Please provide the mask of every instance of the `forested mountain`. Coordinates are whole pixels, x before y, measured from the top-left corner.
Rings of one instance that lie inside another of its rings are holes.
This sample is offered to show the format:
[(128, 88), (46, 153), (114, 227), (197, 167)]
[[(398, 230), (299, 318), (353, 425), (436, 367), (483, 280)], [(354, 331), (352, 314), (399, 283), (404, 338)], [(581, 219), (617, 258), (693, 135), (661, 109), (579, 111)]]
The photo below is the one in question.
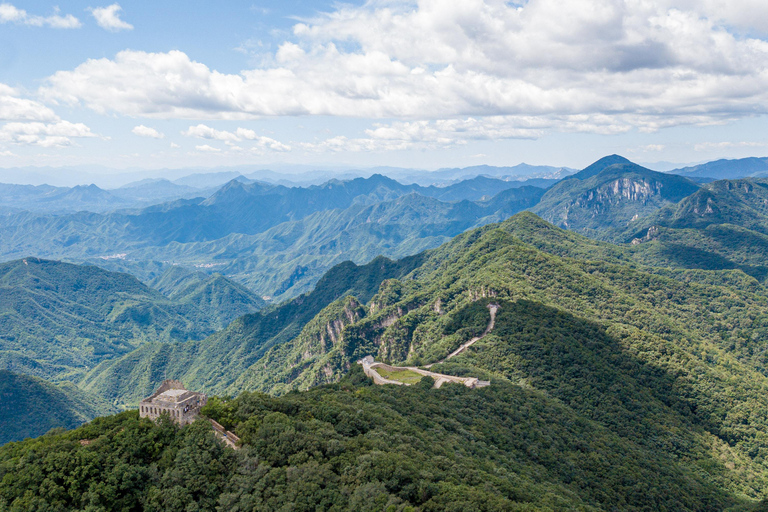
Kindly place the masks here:
[(173, 344), (163, 343), (150, 343), (122, 357), (104, 362), (90, 372), (78, 383), (83, 389), (121, 404), (134, 404), (150, 393), (165, 376), (177, 376), (192, 385), (207, 391), (219, 392), (233, 385), (247, 369), (261, 359), (270, 347), (288, 342), (301, 333), (304, 326), (335, 300), (351, 295), (366, 300), (375, 294), (382, 280), (403, 277), (421, 263), (423, 256), (417, 255), (396, 262), (380, 257), (363, 266), (358, 266), (348, 262), (337, 265), (320, 280), (313, 291), (278, 306), (238, 318), (230, 326), (204, 341)]
[[(101, 505), (121, 482), (135, 482), (118, 493), (124, 505), (164, 508), (191, 502), (226, 508), (329, 508), (333, 503), (344, 510), (419, 507), (423, 510), (579, 509), (746, 510), (765, 494), (768, 423), (758, 411), (768, 408), (764, 354), (768, 298), (762, 285), (742, 272), (655, 268), (636, 263), (635, 247), (598, 242), (557, 228), (526, 212), (505, 221), (466, 232), (438, 248), (398, 262), (380, 258), (364, 266), (338, 265), (321, 280), (313, 292), (271, 309), (240, 318), (223, 331), (202, 342), (147, 344), (114, 363), (104, 362), (80, 384), (88, 391), (123, 400), (141, 396), (166, 374), (210, 393), (231, 394), (257, 389), (279, 393), (326, 382), (340, 383), (278, 398), (247, 392), (232, 400), (213, 400), (204, 412), (240, 435), (246, 448), (235, 453), (217, 445), (203, 423), (179, 430), (166, 422), (152, 425), (127, 412), (74, 431), (0, 449), (0, 499), (28, 507)], [(449, 385), (435, 391), (427, 379), (415, 387), (371, 386), (354, 362), (369, 353), (384, 362), (435, 363), (488, 325), (490, 303), (499, 306), (494, 329), (472, 348), (432, 370), (491, 379), (491, 387), (475, 390)], [(40, 495), (54, 461), (65, 461), (60, 491)], [(99, 468), (83, 479), (66, 479), (86, 458)]]
[[(281, 224), (257, 235), (234, 234), (215, 241), (174, 245), (140, 250), (141, 257), (157, 261), (172, 261), (189, 266), (209, 261), (217, 271), (277, 300), (294, 297), (309, 290), (325, 272), (335, 264), (350, 260), (356, 263), (364, 263), (379, 255), (397, 258), (435, 247), (468, 229), (491, 222), (498, 222), (536, 203), (544, 191), (533, 186), (505, 190), (488, 201), (445, 202), (415, 194), (411, 194), (371, 205), (356, 204), (346, 209), (318, 212), (299, 220)], [(139, 258), (139, 251), (128, 253), (128, 258)]]
[(768, 276), (768, 195), (768, 181), (759, 179), (723, 180), (704, 185), (700, 190), (675, 205), (670, 205), (654, 214), (631, 223), (617, 238), (635, 244), (638, 257), (644, 261), (653, 261), (655, 265), (676, 266), (684, 264), (692, 268), (713, 269), (739, 269), (764, 282)]
[(0, 409), (0, 444), (21, 440), (28, 437), (37, 437), (55, 428), (74, 428), (98, 416), (114, 413), (116, 410), (99, 397), (90, 396), (70, 383), (54, 385), (41, 379), (0, 369), (0, 399), (3, 405)]
[(125, 353), (148, 341), (183, 341), (203, 338), (226, 324), (226, 318), (232, 316), (231, 308), (242, 308), (246, 297), (254, 310), (264, 303), (248, 294), (238, 296), (231, 291), (241, 292), (241, 287), (232, 283), (214, 285), (207, 290), (189, 290), (182, 300), (172, 300), (146, 286), (130, 275), (106, 271), (97, 267), (30, 258), (19, 260), (0, 264), (0, 363), (2, 368), (48, 378), (65, 378), (69, 373), (82, 371), (103, 361)]
[[(544, 191), (534, 187), (519, 187), (500, 180), (477, 179), (444, 188), (405, 186), (381, 176), (352, 182), (329, 182), (327, 186), (304, 189), (234, 181), (206, 201), (180, 201), (135, 212), (104, 215), (82, 213), (60, 216), (43, 216), (26, 213), (0, 218), (0, 253), (8, 257), (35, 254), (46, 257), (85, 261), (111, 269), (130, 272), (150, 284), (169, 262), (194, 267), (210, 268), (244, 284), (261, 296), (289, 298), (309, 290), (321, 275), (335, 264), (347, 260), (363, 263), (381, 254), (391, 257), (400, 257), (439, 245), (464, 230), (490, 222), (496, 222), (537, 203)], [(488, 200), (447, 202), (411, 192), (415, 190), (441, 197), (483, 197), (505, 186), (503, 191)], [(241, 226), (221, 227), (231, 221), (217, 221), (216, 212)], [(168, 242), (177, 239), (215, 238), (207, 241)], [(292, 219), (255, 234), (249, 234), (284, 219)], [(175, 235), (157, 235), (160, 230)]]
[(243, 286), (217, 273), (211, 275), (201, 272), (193, 272), (178, 266), (169, 266), (167, 270), (150, 283), (151, 287), (160, 291), (175, 302), (193, 305), (202, 311), (208, 312), (214, 320), (214, 328), (219, 329), (224, 327), (237, 317), (254, 312), (264, 307), (266, 303), (262, 298)]
[(696, 191), (699, 186), (686, 178), (649, 170), (616, 155), (612, 155), (599, 160), (583, 170), (563, 180), (549, 189), (532, 211), (553, 224), (588, 235), (600, 237), (601, 232), (609, 229), (624, 228), (633, 220), (654, 213), (664, 206), (675, 203)]

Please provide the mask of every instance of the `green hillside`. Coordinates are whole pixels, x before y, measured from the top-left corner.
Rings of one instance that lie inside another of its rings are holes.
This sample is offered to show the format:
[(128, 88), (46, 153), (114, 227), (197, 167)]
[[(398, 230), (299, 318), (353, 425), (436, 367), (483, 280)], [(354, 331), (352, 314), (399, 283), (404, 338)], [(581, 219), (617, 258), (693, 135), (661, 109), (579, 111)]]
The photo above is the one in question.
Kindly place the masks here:
[(350, 285), (325, 286), (340, 280), (347, 270), (369, 272), (386, 260), (359, 267), (338, 268), (312, 293), (271, 311), (245, 317), (206, 341), (181, 344), (148, 345), (115, 361), (102, 363), (82, 384), (86, 389), (121, 401), (135, 400), (167, 373), (197, 388), (230, 396), (249, 389), (280, 393), (340, 379), (359, 358), (371, 354), (381, 361), (421, 364), (436, 362), (485, 328), (489, 318), (487, 303), (501, 304), (495, 331), (462, 355), (431, 369), (461, 375), (479, 375), (543, 393), (581, 421), (596, 425), (646, 457), (664, 457), (666, 469), (679, 465), (702, 478), (699, 491), (760, 498), (766, 488), (765, 448), (768, 444), (768, 420), (751, 412), (768, 408), (764, 388), (768, 383), (764, 346), (768, 338), (768, 297), (760, 285), (740, 271), (669, 270), (643, 266), (634, 261), (633, 249), (590, 240), (547, 224), (532, 214), (520, 214), (505, 222), (472, 230), (400, 267), (394, 274), (378, 273), (375, 279), (366, 278), (367, 292), (358, 294)]
[(0, 410), (0, 444), (21, 440), (28, 437), (37, 437), (55, 428), (73, 429), (97, 416), (115, 413), (113, 408), (97, 397), (90, 396), (70, 383), (54, 385), (41, 379), (6, 371), (0, 369), (0, 396), (3, 406)]
[(243, 315), (257, 311), (266, 305), (265, 301), (247, 288), (217, 273), (212, 275), (201, 272), (193, 272), (179, 266), (171, 266), (150, 283), (151, 287), (160, 291), (175, 302), (192, 305), (211, 316), (213, 327), (218, 330), (226, 326), (233, 320)]
[[(246, 393), (230, 401), (214, 401), (203, 411), (240, 435), (243, 445), (235, 452), (215, 440), (209, 424), (202, 421), (180, 429), (168, 421), (139, 420), (135, 411), (100, 419), (76, 430), (0, 447), (0, 507), (15, 510), (275, 510), (405, 511), (602, 510), (756, 510), (756, 503), (739, 492), (751, 482), (729, 480), (730, 474), (745, 476), (743, 464), (726, 445), (704, 437), (674, 389), (660, 390), (657, 397), (645, 391), (652, 384), (667, 386), (666, 374), (645, 370), (631, 355), (621, 356), (591, 325), (557, 314), (550, 329), (575, 329), (572, 339), (599, 334), (593, 345), (599, 354), (642, 374), (618, 389), (632, 394), (625, 409), (607, 403), (607, 412), (619, 413), (607, 425), (574, 412), (574, 405), (548, 392), (494, 378), (492, 386), (475, 391), (454, 384), (430, 390), (426, 381), (414, 387), (373, 386), (357, 366), (340, 383), (278, 398)], [(586, 371), (580, 373), (591, 382), (587, 390), (616, 385), (613, 374), (604, 384)], [(654, 424), (675, 421), (670, 432)], [(525, 310), (526, 315), (549, 315), (549, 311)], [(513, 322), (504, 329), (517, 329)]]
[(627, 241), (632, 241), (638, 259), (651, 264), (658, 265), (708, 269), (739, 269), (763, 282), (768, 279), (768, 181), (756, 179), (718, 181), (704, 185), (700, 190), (676, 204), (668, 206), (653, 214), (633, 222), (620, 236)]
[[(225, 324), (224, 317), (233, 315), (226, 311), (228, 302), (241, 308), (242, 301), (232, 302), (233, 297), (224, 285), (189, 293), (185, 300), (174, 301), (151, 289), (130, 275), (106, 271), (97, 267), (30, 258), (0, 264), (0, 363), (4, 369), (49, 378), (64, 378), (127, 352), (146, 342), (184, 341), (204, 338)], [(240, 290), (233, 282), (229, 289)]]
[(229, 387), (252, 365), (261, 359), (270, 347), (284, 343), (296, 337), (306, 325), (330, 303), (342, 297), (353, 295), (366, 300), (375, 294), (381, 282), (386, 279), (403, 277), (424, 260), (421, 254), (394, 262), (380, 256), (362, 267), (349, 262), (339, 264), (328, 272), (318, 283), (313, 291), (281, 305), (238, 318), (225, 329), (205, 340), (182, 343), (148, 343), (136, 350), (118, 358), (105, 361), (88, 373), (78, 384), (82, 388), (118, 404), (135, 404), (150, 393), (165, 378), (181, 378), (189, 385), (212, 392), (222, 392)]
[(644, 168), (616, 155), (612, 155), (599, 160), (583, 170), (563, 180), (549, 189), (532, 211), (553, 224), (597, 238), (605, 237), (607, 230), (625, 228), (632, 220), (650, 215), (666, 205), (674, 204), (698, 190), (698, 185), (686, 178), (657, 172)]

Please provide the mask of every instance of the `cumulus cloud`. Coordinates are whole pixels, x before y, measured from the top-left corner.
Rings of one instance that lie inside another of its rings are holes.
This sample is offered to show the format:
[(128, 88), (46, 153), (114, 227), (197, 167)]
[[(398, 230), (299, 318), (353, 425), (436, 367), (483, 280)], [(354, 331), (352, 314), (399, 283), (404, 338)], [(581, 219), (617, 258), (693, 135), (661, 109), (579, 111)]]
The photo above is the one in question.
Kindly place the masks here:
[(138, 125), (132, 129), (132, 133), (138, 136), (159, 139), (165, 138), (165, 135), (153, 128), (142, 125)]
[(88, 138), (97, 136), (87, 126), (81, 123), (73, 123), (66, 121), (60, 121), (53, 123), (31, 122), (9, 122), (0, 127), (0, 141), (14, 144), (27, 145), (34, 145), (44, 147), (60, 147), (72, 145), (71, 138)]
[(51, 121), (59, 119), (54, 112), (48, 107), (39, 102), (33, 100), (22, 98), (18, 90), (4, 84), (0, 83), (0, 120), (9, 121)]
[(0, 83), (0, 121), (9, 121), (0, 127), (0, 142), (34, 145), (46, 147), (57, 146), (66, 146), (71, 144), (71, 138), (96, 137), (87, 126), (81, 123), (73, 123), (61, 120), (50, 108), (37, 101), (23, 98), (20, 91), (5, 84)]
[(125, 30), (132, 30), (134, 27), (120, 18), (120, 12), (123, 10), (119, 4), (116, 3), (109, 6), (96, 8), (91, 9), (91, 12), (97, 23), (103, 29), (114, 32)]
[(211, 152), (216, 153), (221, 152), (221, 149), (214, 147), (211, 146), (206, 144), (207, 145), (199, 145), (195, 146), (196, 150), (204, 152)]
[(20, 9), (9, 3), (0, 3), (0, 24), (9, 23), (32, 26), (41, 27), (45, 26), (53, 28), (61, 28), (68, 29), (79, 28), (83, 25), (77, 18), (69, 14), (62, 16), (56, 7), (53, 15), (47, 16), (31, 15), (26, 10)]
[[(380, 0), (359, 6), (342, 6), (327, 15), (294, 26), (293, 39), (280, 45), (270, 63), (234, 75), (217, 71), (177, 50), (161, 54), (124, 50), (111, 59), (95, 59), (49, 77), (39, 93), (52, 100), (84, 105), (98, 112), (161, 118), (214, 119), (252, 119), (261, 116), (324, 115), (407, 120), (407, 124), (376, 127), (353, 144), (395, 147), (416, 143), (453, 144), (483, 136), (491, 138), (530, 137), (547, 130), (621, 133), (636, 128), (647, 132), (674, 125), (723, 123), (743, 117), (768, 113), (768, 42), (748, 34), (759, 30), (744, 6), (712, 0), (653, 1), (617, 0), (530, 0), (518, 7), (503, 0)], [(196, 127), (190, 135), (233, 143), (246, 139), (240, 134)], [(327, 143), (349, 145), (350, 139)]]
[(182, 135), (206, 139), (223, 141), (230, 146), (230, 149), (235, 150), (234, 142), (252, 141), (254, 147), (266, 150), (281, 151), (290, 151), (291, 147), (276, 140), (268, 137), (258, 135), (255, 131), (244, 128), (237, 128), (235, 132), (217, 130), (201, 123), (195, 126), (190, 126), (187, 130), (182, 131)]

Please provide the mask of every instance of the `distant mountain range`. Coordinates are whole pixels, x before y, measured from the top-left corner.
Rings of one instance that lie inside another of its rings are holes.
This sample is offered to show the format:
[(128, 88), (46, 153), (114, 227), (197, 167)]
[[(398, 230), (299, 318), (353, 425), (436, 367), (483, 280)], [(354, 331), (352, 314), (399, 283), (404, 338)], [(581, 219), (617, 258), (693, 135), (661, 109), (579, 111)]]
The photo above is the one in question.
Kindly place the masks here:
[(445, 187), (406, 185), (380, 175), (343, 182), (335, 180), (322, 185), (303, 188), (233, 180), (207, 199), (181, 200), (134, 211), (124, 211), (102, 214), (82, 212), (58, 215), (24, 212), (0, 217), (0, 254), (6, 258), (22, 257), (29, 254), (88, 262), (112, 269), (131, 272), (149, 283), (168, 264), (148, 262), (171, 262), (223, 273), (249, 286), (260, 295), (285, 298), (304, 292), (331, 266), (347, 259), (362, 263), (379, 254), (400, 257), (437, 245), (471, 227), (501, 220), (538, 202), (545, 190), (515, 182), (478, 177)]
[(676, 174), (692, 178), (706, 178), (710, 180), (730, 179), (734, 179), (750, 177), (768, 177), (768, 157), (761, 158), (752, 157), (740, 159), (722, 159), (690, 167), (686, 167), (672, 170), (668, 173)]

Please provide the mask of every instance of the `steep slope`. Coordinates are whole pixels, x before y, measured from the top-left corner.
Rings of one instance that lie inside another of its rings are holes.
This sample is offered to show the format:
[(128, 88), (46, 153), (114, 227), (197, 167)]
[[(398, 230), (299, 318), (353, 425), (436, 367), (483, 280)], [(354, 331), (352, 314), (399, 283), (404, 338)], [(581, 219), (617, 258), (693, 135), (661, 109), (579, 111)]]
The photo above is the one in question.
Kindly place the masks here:
[(357, 266), (350, 262), (339, 264), (328, 272), (318, 283), (313, 291), (281, 305), (238, 318), (222, 331), (204, 341), (180, 343), (147, 343), (139, 349), (119, 358), (103, 362), (86, 375), (78, 384), (81, 388), (119, 404), (134, 404), (150, 393), (165, 376), (183, 379), (188, 385), (214, 392), (223, 392), (250, 366), (260, 359), (270, 347), (281, 344), (297, 336), (308, 322), (329, 304), (345, 296), (352, 295), (368, 299), (374, 294), (382, 280), (404, 276), (422, 262), (423, 257), (417, 255), (396, 262), (380, 257), (363, 266)]
[[(126, 401), (164, 374), (177, 376), (209, 392), (233, 394), (252, 388), (276, 393), (337, 380), (361, 357), (372, 354), (379, 361), (425, 364), (439, 361), (464, 342), (483, 332), (489, 321), (488, 304), (500, 305), (494, 330), (468, 350), (431, 370), (463, 375), (490, 376), (493, 382), (505, 382), (539, 390), (556, 400), (581, 421), (594, 423), (639, 453), (663, 457), (667, 470), (682, 460), (685, 470), (705, 471), (707, 480), (696, 484), (759, 498), (767, 487), (763, 454), (768, 443), (768, 420), (752, 413), (768, 407), (763, 389), (768, 383), (765, 361), (768, 330), (768, 294), (742, 273), (657, 269), (636, 264), (631, 248), (597, 242), (547, 225), (529, 212), (499, 224), (471, 230), (403, 267), (400, 276), (381, 281), (376, 294), (355, 294), (348, 285), (336, 287), (349, 293), (320, 293), (299, 298), (272, 312), (248, 316), (204, 342), (144, 347), (114, 363), (103, 363), (82, 384), (87, 389)], [(142, 381), (135, 369), (151, 368), (154, 376)], [(342, 279), (344, 269), (338, 267), (327, 283)], [(302, 316), (288, 313), (299, 308)]]
[(243, 286), (217, 273), (210, 275), (200, 272), (193, 272), (177, 266), (171, 266), (153, 281), (150, 286), (160, 291), (177, 303), (191, 305), (206, 313), (211, 319), (211, 325), (217, 330), (224, 327), (236, 318), (246, 314), (255, 312), (263, 308), (267, 304), (262, 298)]
[(203, 338), (213, 332), (217, 326), (215, 317), (193, 304), (172, 301), (141, 283), (130, 275), (111, 272), (99, 268), (31, 258), (0, 264), (0, 344), (2, 368), (45, 377), (62, 376), (94, 366), (99, 362), (127, 352), (148, 341), (183, 341)]
[(596, 237), (606, 236), (608, 230), (625, 228), (632, 220), (648, 215), (669, 204), (676, 203), (697, 190), (698, 186), (686, 178), (652, 171), (632, 163), (615, 154), (598, 161), (576, 174), (565, 179), (548, 190), (539, 203), (531, 210), (552, 224)]
[(12, 441), (18, 441), (28, 437), (37, 437), (54, 428), (72, 429), (97, 416), (115, 413), (113, 408), (102, 401), (88, 395), (71, 384), (54, 385), (37, 378), (0, 370), (0, 396), (3, 406), (0, 410), (0, 445)]
[(675, 205), (671, 205), (654, 214), (631, 223), (621, 237), (636, 244), (635, 250), (640, 260), (657, 265), (676, 266), (710, 269), (739, 269), (763, 281), (768, 277), (768, 181), (757, 179), (717, 181), (703, 186), (700, 190)]

